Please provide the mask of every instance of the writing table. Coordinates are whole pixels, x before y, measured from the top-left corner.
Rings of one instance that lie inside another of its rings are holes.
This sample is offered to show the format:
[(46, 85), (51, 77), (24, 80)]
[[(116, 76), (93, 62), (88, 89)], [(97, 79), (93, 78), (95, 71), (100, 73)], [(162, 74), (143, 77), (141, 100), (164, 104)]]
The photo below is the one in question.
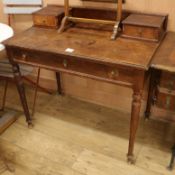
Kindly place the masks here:
[[(111, 31), (105, 30), (87, 29), (87, 28), (77, 24), (59, 35), (56, 30), (39, 28), (33, 27), (22, 33), (8, 40), (4, 43), (7, 51), (8, 57), (13, 67), (14, 74), (24, 111), (28, 124), (31, 125), (32, 123), (28, 108), (23, 84), (20, 73), (19, 64), (20, 63), (37, 66), (58, 72), (63, 72), (85, 77), (129, 87), (133, 89), (133, 95), (130, 128), (129, 144), (128, 151), (128, 161), (132, 163), (134, 162), (134, 144), (139, 121), (139, 115), (141, 104), (143, 87), (146, 76), (146, 72), (148, 69), (153, 55), (160, 43), (127, 39), (119, 37), (114, 41), (110, 39)], [(58, 84), (60, 83), (58, 78)]]
[[(174, 95), (175, 89), (175, 33), (173, 32), (168, 32), (164, 40), (157, 51), (151, 63), (151, 74), (150, 85), (149, 89), (147, 106), (146, 111), (145, 113), (147, 118), (149, 118), (152, 111), (152, 113), (151, 118), (152, 116), (152, 118), (170, 122), (175, 122), (175, 103), (174, 105), (175, 97), (175, 93)], [(171, 161), (168, 169), (172, 169), (173, 167), (175, 156), (175, 144), (172, 150), (172, 156)], [(164, 89), (161, 92), (160, 89)]]
[[(171, 111), (175, 111), (175, 105), (173, 108), (172, 105), (173, 99), (175, 99), (174, 93), (175, 87), (175, 33), (173, 32), (168, 32), (165, 37), (159, 48), (153, 58), (150, 65), (151, 69), (151, 74), (149, 91), (147, 105), (146, 111), (145, 114), (148, 119), (151, 113), (151, 108), (153, 107), (153, 102), (155, 103), (154, 104), (158, 104), (158, 106), (154, 106), (157, 107), (163, 112), (159, 112), (159, 119), (163, 120), (174, 121), (175, 121), (175, 117), (174, 115), (170, 116), (166, 115), (167, 110)], [(173, 95), (172, 96), (171, 98), (161, 98), (159, 99), (158, 97), (160, 93), (164, 95), (165, 97), (169, 95)], [(160, 88), (164, 89), (162, 90), (164, 91), (159, 91)]]

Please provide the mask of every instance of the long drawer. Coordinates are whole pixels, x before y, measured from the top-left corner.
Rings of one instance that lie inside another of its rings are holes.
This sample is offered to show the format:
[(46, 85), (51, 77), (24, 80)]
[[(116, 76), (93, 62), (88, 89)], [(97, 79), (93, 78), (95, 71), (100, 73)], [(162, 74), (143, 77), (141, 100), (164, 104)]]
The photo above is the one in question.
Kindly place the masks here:
[(128, 83), (126, 85), (130, 86), (136, 78), (140, 76), (141, 70), (139, 70), (132, 68), (118, 65), (114, 64), (110, 64), (87, 59), (84, 59), (73, 56), (64, 55), (60, 55), (49, 53), (31, 51), (27, 50), (28, 51), (18, 49), (14, 49), (13, 52), (13, 59), (18, 62), (21, 63), (25, 63), (34, 65), (42, 67), (49, 69), (54, 69), (60, 71), (69, 73), (76, 74), (93, 78), (101, 79), (105, 79), (108, 81), (114, 81), (112, 82), (120, 81)]

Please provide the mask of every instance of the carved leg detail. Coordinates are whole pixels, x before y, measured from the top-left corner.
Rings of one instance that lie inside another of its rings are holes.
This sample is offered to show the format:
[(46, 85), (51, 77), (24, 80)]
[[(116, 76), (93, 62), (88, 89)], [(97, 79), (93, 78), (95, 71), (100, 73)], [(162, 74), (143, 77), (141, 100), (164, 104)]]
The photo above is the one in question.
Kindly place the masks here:
[(56, 72), (57, 86), (58, 95), (59, 93), (61, 96), (62, 92), (61, 85), (61, 80), (60, 73), (58, 72)]
[(133, 95), (132, 108), (131, 116), (130, 127), (130, 136), (129, 141), (128, 156), (127, 154), (128, 158), (128, 162), (132, 164), (134, 164), (135, 163), (134, 154), (133, 155), (134, 149), (134, 144), (137, 130), (139, 122), (139, 116), (141, 105), (142, 93), (141, 91), (137, 92), (135, 91)]
[(17, 65), (12, 65), (14, 74), (14, 77), (17, 87), (20, 97), (20, 98), (24, 112), (26, 119), (27, 122), (29, 127), (31, 128), (33, 125), (32, 126), (32, 121), (29, 111), (26, 98), (24, 86), (21, 76), (19, 66)]

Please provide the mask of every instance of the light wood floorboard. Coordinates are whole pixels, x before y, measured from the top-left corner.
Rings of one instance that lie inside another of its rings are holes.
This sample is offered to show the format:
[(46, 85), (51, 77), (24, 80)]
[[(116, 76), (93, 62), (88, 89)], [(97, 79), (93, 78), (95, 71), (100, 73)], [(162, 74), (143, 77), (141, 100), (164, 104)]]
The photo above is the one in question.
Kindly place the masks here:
[[(141, 119), (136, 141), (135, 152), (137, 160), (136, 165), (129, 165), (126, 161), (126, 156), (128, 144), (130, 114), (123, 111), (118, 111), (81, 101), (66, 96), (50, 95), (39, 92), (36, 111), (34, 118), (34, 128), (28, 130), (23, 113), (19, 112), (19, 119), (7, 130), (0, 136), (0, 158), (5, 161), (0, 162), (1, 175), (122, 175), (175, 175), (175, 170), (169, 172), (166, 168), (170, 160), (170, 149), (174, 141), (175, 133), (175, 127), (171, 124), (155, 121), (144, 121), (142, 117)], [(21, 110), (19, 99), (15, 89), (10, 88), (7, 99), (7, 107)], [(27, 90), (29, 105), (32, 106), (32, 98), (33, 92), (28, 88)], [(13, 172), (8, 171), (4, 166), (9, 165), (15, 168)]]

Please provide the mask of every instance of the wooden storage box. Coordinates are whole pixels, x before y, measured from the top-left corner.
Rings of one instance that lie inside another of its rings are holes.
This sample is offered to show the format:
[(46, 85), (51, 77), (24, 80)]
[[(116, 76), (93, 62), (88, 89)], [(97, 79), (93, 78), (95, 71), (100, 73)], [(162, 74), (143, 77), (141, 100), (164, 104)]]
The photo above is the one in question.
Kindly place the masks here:
[(122, 35), (123, 37), (139, 39), (144, 40), (153, 41), (158, 42), (164, 35), (166, 31), (167, 25), (166, 27), (167, 20), (167, 16), (145, 15), (147, 14), (132, 14), (128, 16), (122, 23), (123, 28), (122, 29)]
[(160, 108), (165, 109), (171, 111), (175, 111), (175, 91), (171, 91), (164, 88), (158, 87), (157, 90), (157, 96), (156, 105)]
[(52, 6), (48, 6), (34, 13), (33, 14), (33, 18), (34, 26), (40, 27), (51, 28), (57, 29), (60, 26), (62, 18), (63, 18), (64, 14), (64, 8), (59, 6), (54, 6), (50, 5)]

